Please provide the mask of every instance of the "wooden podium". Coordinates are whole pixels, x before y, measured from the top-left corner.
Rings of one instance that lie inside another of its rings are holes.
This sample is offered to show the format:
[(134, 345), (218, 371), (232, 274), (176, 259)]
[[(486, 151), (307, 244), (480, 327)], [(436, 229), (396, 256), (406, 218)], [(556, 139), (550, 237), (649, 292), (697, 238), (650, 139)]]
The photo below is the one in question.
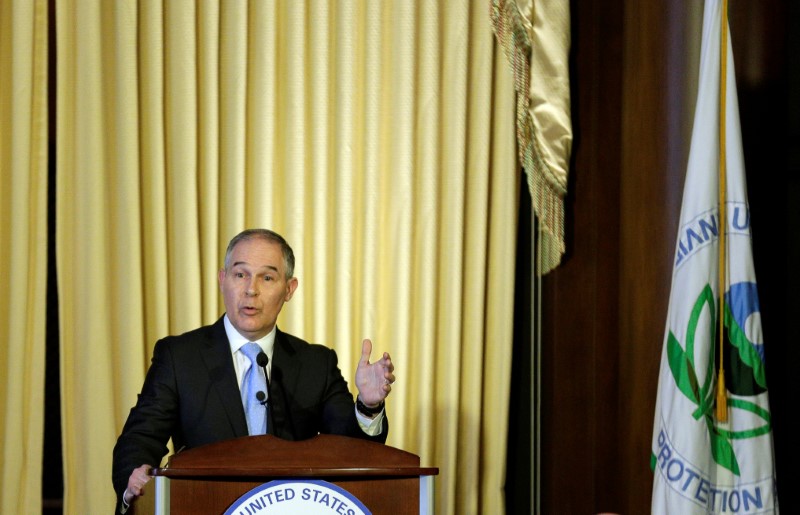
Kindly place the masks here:
[[(279, 483), (289, 480), (301, 482), (331, 484), (351, 495), (373, 514), (404, 514), (433, 513), (433, 476), (438, 475), (438, 468), (421, 468), (419, 456), (395, 448), (365, 440), (333, 435), (320, 435), (305, 441), (287, 441), (268, 435), (246, 437), (215, 443), (181, 452), (172, 456), (166, 466), (152, 471), (156, 483), (155, 513), (164, 515), (199, 514), (223, 514), (246, 494), (268, 483)], [(264, 509), (263, 513), (280, 513), (276, 506)], [(307, 494), (316, 489), (312, 486), (301, 490)], [(331, 505), (332, 513), (343, 508)], [(243, 508), (242, 513), (257, 511)]]

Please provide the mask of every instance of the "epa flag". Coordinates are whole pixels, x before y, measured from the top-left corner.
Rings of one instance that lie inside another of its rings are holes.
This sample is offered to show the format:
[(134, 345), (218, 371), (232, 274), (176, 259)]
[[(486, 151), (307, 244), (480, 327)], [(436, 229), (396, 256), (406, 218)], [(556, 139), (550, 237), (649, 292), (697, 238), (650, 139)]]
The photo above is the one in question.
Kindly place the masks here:
[[(672, 285), (662, 354), (652, 444), (651, 466), (653, 470), (652, 514), (683, 514), (717, 513), (758, 514), (778, 513), (771, 423), (764, 363), (764, 350), (751, 245), (751, 238), (733, 61), (730, 44), (727, 38), (725, 125), (727, 162), (725, 209), (719, 209), (720, 103), (720, 45), (723, 10), (720, 0), (709, 0), (705, 3), (698, 95), (673, 268)], [(719, 355), (719, 265), (721, 236), (725, 244), (724, 254), (728, 270), (724, 292), (724, 334), (723, 357), (727, 394), (727, 420), (723, 422), (714, 417)]]

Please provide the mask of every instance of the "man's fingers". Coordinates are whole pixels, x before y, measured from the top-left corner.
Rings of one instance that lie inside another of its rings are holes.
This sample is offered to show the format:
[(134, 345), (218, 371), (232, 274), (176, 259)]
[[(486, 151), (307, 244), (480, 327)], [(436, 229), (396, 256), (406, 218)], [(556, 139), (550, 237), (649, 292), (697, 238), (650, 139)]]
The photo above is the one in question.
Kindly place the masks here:
[(362, 342), (362, 352), (360, 362), (360, 364), (369, 364), (369, 359), (372, 349), (372, 345), (371, 340), (365, 338)]
[[(144, 492), (143, 490), (145, 485), (151, 478), (149, 472), (152, 467), (145, 464), (135, 469), (130, 476), (127, 491), (133, 498), (141, 496)], [(126, 502), (130, 502), (130, 499), (126, 499)]]
[(139, 480), (135, 485), (132, 490), (135, 496), (138, 497), (143, 495), (144, 493), (144, 488), (148, 481), (149, 480)]

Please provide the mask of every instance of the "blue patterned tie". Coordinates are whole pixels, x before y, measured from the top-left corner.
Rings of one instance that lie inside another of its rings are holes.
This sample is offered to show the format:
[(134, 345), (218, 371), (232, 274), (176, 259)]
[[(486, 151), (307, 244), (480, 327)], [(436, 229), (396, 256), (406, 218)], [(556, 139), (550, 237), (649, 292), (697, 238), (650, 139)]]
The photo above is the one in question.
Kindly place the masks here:
[[(242, 352), (250, 359), (251, 365), (245, 373), (242, 382), (241, 392), (243, 405), (245, 409), (249, 435), (255, 435), (266, 434), (267, 428), (267, 407), (266, 403), (262, 404), (257, 397), (257, 393), (262, 392), (265, 396), (267, 393), (267, 389), (265, 377), (258, 365), (256, 358), (262, 350), (258, 344), (250, 342), (241, 347)], [(262, 397), (265, 402), (267, 397)]]

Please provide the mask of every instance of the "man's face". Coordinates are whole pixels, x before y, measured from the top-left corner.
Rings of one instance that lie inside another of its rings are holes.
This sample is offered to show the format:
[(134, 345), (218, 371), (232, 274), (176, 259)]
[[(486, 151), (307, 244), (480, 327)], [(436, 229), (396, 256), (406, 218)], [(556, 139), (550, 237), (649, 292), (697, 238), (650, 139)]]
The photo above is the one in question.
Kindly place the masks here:
[(280, 244), (259, 238), (252, 238), (238, 243), (231, 252), (229, 269), (220, 269), (218, 277), (228, 318), (240, 334), (252, 341), (260, 339), (272, 330), (284, 303), (290, 300), (298, 284), (296, 277), (286, 280), (286, 267)]

